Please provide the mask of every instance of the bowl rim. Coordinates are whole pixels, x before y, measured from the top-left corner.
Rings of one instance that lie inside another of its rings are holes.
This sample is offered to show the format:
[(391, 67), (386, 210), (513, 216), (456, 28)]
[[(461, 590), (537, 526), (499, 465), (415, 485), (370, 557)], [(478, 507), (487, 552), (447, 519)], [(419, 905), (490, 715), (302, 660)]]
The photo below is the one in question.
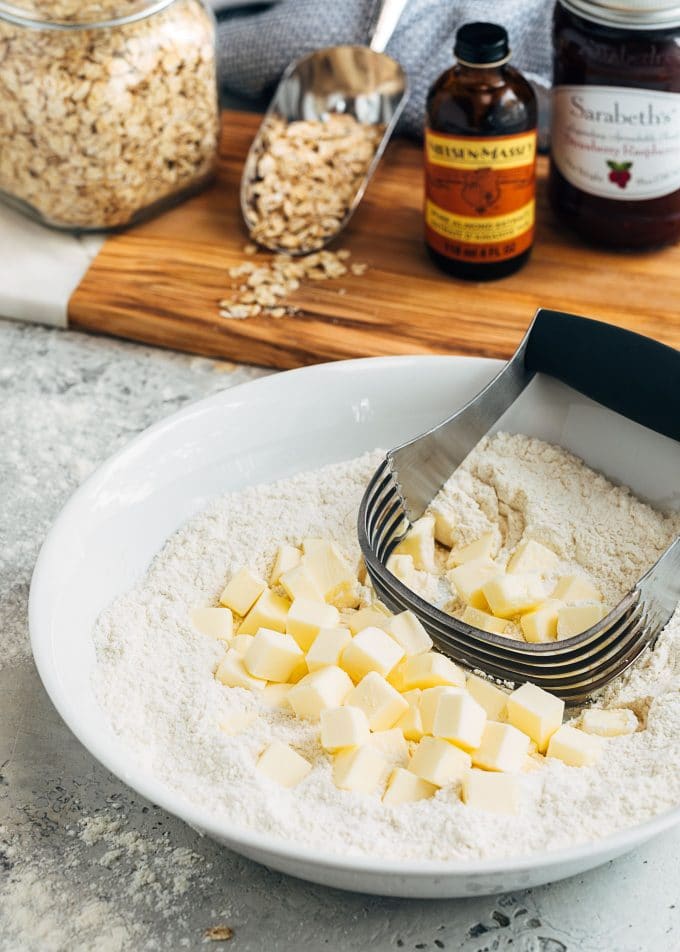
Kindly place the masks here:
[(443, 362), (452, 365), (460, 361), (482, 363), (495, 367), (502, 362), (492, 358), (457, 355), (401, 355), (394, 357), (370, 357), (324, 363), (273, 374), (237, 385), (193, 402), (146, 428), (105, 460), (71, 495), (54, 520), (41, 547), (31, 579), (28, 609), (30, 640), (33, 656), (41, 681), (57, 712), (73, 734), (96, 760), (133, 790), (197, 830), (238, 849), (255, 850), (283, 860), (319, 869), (374, 874), (388, 879), (465, 878), (530, 872), (539, 867), (550, 870), (579, 861), (620, 854), (680, 823), (680, 804), (635, 825), (624, 828), (597, 840), (585, 840), (574, 845), (523, 855), (485, 859), (439, 860), (405, 860), (355, 854), (348, 855), (302, 845), (226, 821), (216, 822), (210, 811), (195, 805), (109, 747), (87, 723), (73, 716), (51, 658), (52, 639), (49, 612), (43, 600), (43, 592), (52, 559), (58, 557), (60, 537), (70, 519), (97, 487), (113, 476), (121, 461), (134, 454), (138, 446), (163, 435), (184, 420), (220, 404), (222, 410), (232, 404), (239, 405), (255, 387), (259, 394), (269, 387), (278, 387), (293, 378), (366, 371), (377, 366), (413, 368), (417, 364)]

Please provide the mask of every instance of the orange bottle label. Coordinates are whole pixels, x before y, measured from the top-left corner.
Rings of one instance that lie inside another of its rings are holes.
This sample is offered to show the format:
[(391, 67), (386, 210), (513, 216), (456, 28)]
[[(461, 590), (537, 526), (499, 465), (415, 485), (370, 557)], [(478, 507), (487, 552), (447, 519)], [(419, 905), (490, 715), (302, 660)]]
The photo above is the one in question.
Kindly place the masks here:
[(536, 131), (507, 136), (477, 138), (453, 136), (425, 129), (426, 200), (425, 209), (426, 240), (433, 249), (448, 258), (476, 263), (491, 263), (515, 257), (530, 247), (533, 241), (535, 218)]

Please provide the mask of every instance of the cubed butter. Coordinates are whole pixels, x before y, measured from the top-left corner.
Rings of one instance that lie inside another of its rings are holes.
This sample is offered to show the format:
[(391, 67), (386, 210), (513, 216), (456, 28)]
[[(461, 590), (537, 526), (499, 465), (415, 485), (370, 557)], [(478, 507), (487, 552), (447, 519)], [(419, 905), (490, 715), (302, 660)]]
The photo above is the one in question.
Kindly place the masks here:
[(468, 692), (484, 709), (489, 720), (497, 721), (505, 718), (508, 694), (502, 690), (492, 681), (471, 673), (466, 680), (466, 688)]
[(465, 803), (472, 808), (488, 812), (507, 815), (518, 814), (520, 801), (520, 788), (517, 779), (510, 774), (488, 772), (484, 770), (471, 769), (464, 778), (462, 785), (462, 798)]
[(288, 788), (294, 787), (306, 777), (311, 770), (311, 764), (288, 745), (280, 741), (273, 741), (261, 754), (257, 763), (257, 769), (267, 777), (281, 786)]
[(638, 718), (631, 709), (603, 709), (591, 708), (583, 711), (580, 722), (581, 729), (589, 734), (605, 737), (611, 737), (625, 735), (634, 733), (638, 727)]
[(357, 707), (349, 705), (339, 707), (322, 709), (320, 713), (321, 735), (321, 745), (327, 751), (333, 753), (343, 748), (360, 746), (368, 741), (370, 736), (369, 724), (364, 711)]
[(556, 640), (557, 630), (558, 612), (565, 604), (557, 599), (550, 598), (540, 603), (535, 610), (523, 615), (520, 621), (522, 632), (526, 641), (532, 643), (545, 643)]
[(434, 721), (439, 700), (444, 694), (462, 694), (463, 688), (459, 686), (435, 686), (435, 687), (424, 689), (421, 692), (419, 705), (421, 717), (421, 724), (424, 735), (432, 735), (434, 726)]
[(244, 657), (248, 649), (254, 640), (254, 635), (238, 634), (230, 641), (230, 648), (235, 651), (243, 657)]
[(436, 709), (433, 726), (433, 736), (442, 738), (469, 752), (479, 746), (487, 719), (485, 710), (469, 694), (462, 692), (455, 694), (444, 694), (439, 698)]
[(233, 687), (239, 687), (254, 690), (263, 690), (267, 684), (266, 680), (253, 677), (247, 670), (244, 665), (242, 656), (235, 649), (230, 648), (218, 666), (215, 675), (216, 679), (226, 686)]
[(406, 741), (419, 741), (424, 734), (420, 705), (421, 691), (417, 689), (405, 692), (402, 696), (408, 702), (408, 708), (402, 715), (396, 723), (395, 727), (401, 730)]
[(303, 651), (308, 651), (317, 636), (322, 628), (334, 628), (339, 626), (339, 611), (333, 606), (306, 598), (299, 598), (293, 601), (286, 618), (286, 632), (293, 636)]
[(564, 725), (551, 736), (547, 751), (547, 756), (559, 759), (569, 766), (580, 767), (594, 764), (599, 758), (602, 752), (604, 742), (601, 737), (589, 734), (579, 729), (569, 725)]
[(472, 754), (472, 762), (474, 766), (493, 771), (516, 772), (521, 770), (529, 749), (530, 738), (512, 725), (487, 720), (480, 745)]
[(314, 545), (310, 546), (309, 541), (305, 543), (304, 565), (325, 600), (332, 603), (345, 600), (356, 590), (356, 575), (335, 544), (324, 540), (315, 540)]
[(545, 592), (540, 576), (533, 574), (520, 575), (516, 574), (500, 576), (490, 580), (482, 587), (482, 591), (494, 615), (503, 618), (508, 618), (535, 609), (544, 598)]
[(480, 602), (480, 597), (483, 593), (483, 589), (486, 583), (498, 576), (502, 570), (491, 560), (487, 558), (479, 558), (464, 563), (447, 572), (447, 577), (455, 591), (464, 602), (483, 608), (487, 601)]
[(282, 575), (292, 569), (299, 564), (302, 557), (302, 554), (299, 548), (288, 544), (282, 544), (278, 547), (270, 575), (270, 585), (274, 586), (278, 584)]
[(600, 603), (588, 603), (590, 604), (566, 605), (558, 610), (557, 627), (557, 639), (561, 640), (573, 637), (585, 631), (602, 620), (606, 611)]
[(306, 654), (307, 667), (310, 672), (329, 665), (339, 666), (340, 659), (344, 648), (353, 640), (348, 628), (336, 627), (338, 628), (321, 628)]
[(398, 727), (372, 732), (367, 741), (368, 745), (375, 748), (389, 765), (405, 767), (408, 763), (409, 757), (409, 748), (402, 732)]
[(353, 686), (349, 676), (340, 667), (328, 666), (308, 674), (292, 687), (288, 695), (289, 702), (296, 716), (303, 719), (315, 720), (319, 718), (321, 711), (326, 708), (332, 708), (342, 706)]
[(414, 522), (404, 539), (393, 549), (393, 554), (412, 556), (415, 569), (431, 573), (436, 572), (435, 553), (435, 539), (434, 535), (435, 521), (433, 516), (425, 515)]
[(565, 704), (563, 700), (530, 683), (526, 683), (510, 694), (507, 700), (507, 721), (528, 736), (535, 742), (540, 753), (545, 753), (550, 738), (562, 724)]
[(403, 678), (404, 690), (419, 688), (423, 689), (432, 687), (449, 685), (462, 687), (465, 683), (465, 675), (462, 669), (447, 657), (436, 652), (429, 652), (407, 658), (403, 670)]
[(262, 699), (265, 705), (273, 710), (277, 710), (290, 711), (290, 705), (288, 700), (288, 696), (293, 684), (285, 683), (273, 683), (267, 685), (262, 693)]
[(437, 792), (437, 787), (408, 770), (397, 766), (390, 775), (385, 792), (382, 799), (383, 803), (390, 806), (397, 806), (402, 804), (430, 798)]
[(377, 788), (389, 771), (389, 766), (376, 749), (365, 745), (340, 751), (334, 758), (333, 769), (333, 779), (336, 786), (341, 789), (361, 793), (371, 793)]
[(393, 553), (389, 557), (386, 564), (386, 568), (391, 573), (408, 588), (413, 589), (417, 587), (419, 579), (412, 556), (403, 554), (397, 554)]
[(367, 674), (373, 671), (385, 676), (395, 667), (404, 656), (404, 650), (393, 638), (380, 628), (374, 627), (368, 627), (359, 632), (344, 649), (341, 656), (340, 666), (349, 674), (353, 681), (358, 682)]
[(365, 713), (372, 731), (382, 731), (393, 727), (399, 719), (408, 709), (408, 703), (399, 692), (394, 689), (378, 672), (371, 671), (350, 691), (346, 699), (346, 703), (358, 707)]
[(471, 766), (470, 755), (444, 740), (432, 737), (423, 737), (414, 752), (408, 767), (411, 772), (439, 788), (462, 780)]
[(403, 649), (406, 656), (417, 655), (432, 649), (432, 640), (421, 623), (412, 611), (408, 610), (391, 617), (388, 622), (387, 631), (391, 636)]
[(342, 615), (342, 623), (351, 630), (352, 635), (355, 635), (364, 629), (370, 627), (378, 627), (384, 630), (391, 616), (389, 612), (379, 603), (375, 603), (372, 606), (354, 611), (349, 611)]
[(233, 635), (233, 616), (230, 609), (221, 607), (201, 607), (193, 610), (191, 614), (191, 620), (194, 627), (203, 634), (220, 640), (229, 641)]
[(464, 564), (471, 561), (482, 559), (487, 561), (493, 559), (498, 549), (498, 540), (496, 534), (492, 532), (487, 532), (474, 541), (459, 548), (453, 548), (448, 556), (446, 566), (450, 568)]
[(506, 572), (513, 574), (524, 574), (531, 573), (543, 576), (553, 574), (559, 562), (559, 557), (550, 549), (535, 540), (526, 540), (519, 545), (507, 563)]
[(291, 604), (289, 599), (267, 589), (259, 597), (250, 611), (243, 620), (238, 630), (238, 634), (246, 634), (255, 635), (261, 627), (267, 628), (281, 632), (285, 632), (287, 615)]
[(242, 567), (231, 579), (220, 596), (220, 603), (241, 616), (246, 615), (256, 601), (266, 588), (266, 583), (248, 568)]
[(287, 682), (296, 668), (304, 658), (304, 654), (293, 637), (267, 628), (261, 628), (254, 637), (252, 643), (248, 648), (243, 657), (245, 667), (252, 676), (274, 682)]
[(470, 605), (467, 605), (461, 617), (462, 621), (478, 629), (491, 633), (502, 635), (507, 627), (507, 622), (488, 613), (480, 610)]
[(455, 513), (451, 507), (440, 501), (432, 506), (430, 513), (434, 519), (434, 533), (436, 541), (446, 547), (451, 548), (455, 545), (456, 533), (456, 526)]
[(282, 574), (280, 577), (280, 583), (291, 601), (301, 598), (324, 603), (324, 597), (322, 593), (311, 575), (305, 562), (300, 563)]
[(582, 602), (593, 602), (602, 601), (603, 597), (597, 588), (587, 579), (578, 575), (568, 575), (560, 578), (552, 594), (552, 597), (560, 600), (567, 604), (574, 604)]

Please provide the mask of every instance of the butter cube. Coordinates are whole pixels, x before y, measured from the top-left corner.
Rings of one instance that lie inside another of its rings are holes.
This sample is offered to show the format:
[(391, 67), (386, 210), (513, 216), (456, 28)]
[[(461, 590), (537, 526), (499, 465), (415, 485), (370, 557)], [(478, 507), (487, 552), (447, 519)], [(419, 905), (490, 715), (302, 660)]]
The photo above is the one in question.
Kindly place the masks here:
[(575, 604), (581, 602), (594, 602), (603, 600), (603, 596), (590, 581), (581, 576), (575, 575), (560, 577), (551, 597), (561, 600), (567, 604)]
[(298, 598), (292, 603), (286, 619), (286, 632), (292, 635), (304, 652), (309, 649), (322, 628), (333, 628), (339, 625), (339, 611), (333, 606), (306, 598)]
[(437, 792), (437, 787), (408, 770), (401, 767), (395, 767), (388, 780), (386, 789), (382, 799), (383, 803), (390, 806), (397, 806), (401, 804), (430, 798)]
[(342, 618), (343, 624), (350, 629), (352, 635), (355, 635), (364, 629), (370, 627), (377, 627), (385, 630), (391, 616), (387, 609), (380, 603), (376, 602), (372, 606), (354, 611), (349, 611), (343, 614)]
[(519, 545), (509, 560), (506, 569), (507, 573), (516, 574), (532, 573), (544, 576), (553, 573), (559, 563), (559, 557), (551, 550), (535, 540), (527, 540)]
[(447, 572), (447, 577), (462, 600), (469, 604), (475, 602), (475, 607), (482, 607), (485, 602), (480, 606), (476, 601), (483, 592), (484, 585), (503, 571), (492, 560), (485, 558), (479, 558), (464, 563)]
[(324, 597), (304, 562), (300, 563), (282, 574), (280, 578), (280, 583), (288, 596), (293, 601), (300, 598), (321, 602), (324, 602)]
[(244, 665), (242, 657), (238, 652), (230, 648), (220, 663), (215, 673), (216, 679), (226, 686), (258, 690), (264, 689), (266, 685), (266, 680), (256, 678), (250, 675)]
[(387, 631), (398, 644), (404, 649), (404, 653), (408, 656), (420, 654), (432, 649), (432, 640), (421, 623), (412, 611), (408, 610), (389, 618)]
[(406, 690), (403, 680), (403, 675), (406, 658), (403, 658), (392, 670), (387, 677), (388, 682), (398, 691), (403, 694)]
[(359, 632), (345, 648), (342, 653), (340, 665), (350, 676), (356, 682), (360, 681), (367, 673), (373, 671), (385, 676), (392, 670), (404, 656), (404, 650), (397, 642), (382, 630), (376, 627), (368, 627)]
[(287, 598), (267, 589), (259, 597), (250, 611), (243, 620), (238, 630), (238, 634), (246, 634), (255, 635), (259, 629), (263, 627), (284, 633), (286, 629), (286, 619), (291, 603)]
[(230, 609), (219, 607), (202, 607), (194, 609), (191, 615), (191, 622), (196, 629), (203, 634), (220, 640), (229, 641), (233, 635), (233, 616)]
[(304, 660), (304, 654), (293, 637), (267, 628), (261, 628), (254, 637), (243, 658), (245, 667), (252, 676), (275, 682), (286, 682), (299, 664)]
[(562, 724), (565, 704), (563, 700), (530, 683), (526, 683), (510, 694), (507, 700), (507, 721), (528, 736), (535, 742), (540, 753), (545, 753), (550, 738)]
[(495, 555), (498, 549), (498, 542), (496, 534), (492, 532), (487, 532), (471, 543), (459, 548), (452, 548), (447, 560), (447, 568), (454, 567), (472, 561), (482, 559), (489, 562)]
[(342, 598), (342, 594), (354, 591), (356, 584), (356, 577), (353, 570), (334, 543), (323, 540), (305, 540), (305, 551), (304, 564), (311, 577), (325, 600), (332, 602)]
[(405, 692), (402, 696), (408, 702), (408, 708), (396, 723), (395, 727), (401, 730), (405, 739), (412, 741), (419, 741), (424, 734), (420, 705), (421, 691), (417, 689)]
[(470, 755), (444, 740), (432, 737), (424, 737), (417, 746), (410, 761), (408, 769), (413, 773), (438, 787), (442, 787), (462, 780), (471, 766)]
[(465, 683), (465, 673), (455, 663), (445, 656), (435, 652), (429, 652), (407, 658), (403, 670), (403, 681), (405, 690), (419, 688), (423, 689), (437, 686), (450, 685), (463, 687)]
[(258, 598), (267, 587), (265, 582), (249, 569), (244, 567), (235, 574), (224, 589), (219, 599), (221, 604), (241, 616), (245, 616)]
[(419, 578), (411, 555), (397, 554), (392, 553), (389, 557), (386, 564), (387, 569), (408, 588), (413, 589), (418, 586)]
[[(433, 734), (435, 717), (438, 704), (441, 697), (446, 694), (461, 694), (463, 689), (461, 687), (447, 686), (436, 686), (421, 691), (419, 705), (423, 735), (429, 735)], [(409, 694), (414, 693), (411, 690)]]
[(591, 604), (566, 605), (558, 611), (557, 626), (557, 639), (561, 640), (573, 637), (585, 631), (602, 620), (606, 612), (602, 605), (590, 603)]
[(291, 683), (273, 683), (267, 685), (262, 693), (262, 699), (266, 707), (276, 710), (290, 711), (290, 707), (288, 695), (292, 687)]
[(586, 733), (603, 737), (611, 737), (632, 734), (638, 729), (638, 720), (634, 712), (629, 709), (602, 709), (592, 708), (582, 711), (580, 726)]
[(599, 758), (602, 752), (604, 742), (602, 738), (585, 732), (569, 725), (563, 725), (551, 736), (547, 751), (547, 756), (559, 759), (569, 766), (580, 767), (594, 764)]
[(544, 588), (538, 575), (522, 575), (516, 574), (497, 577), (487, 582), (483, 587), (482, 591), (489, 604), (494, 615), (504, 618), (508, 618), (534, 609), (544, 599)]
[(257, 769), (271, 780), (286, 788), (291, 788), (295, 786), (308, 775), (311, 770), (311, 764), (288, 745), (280, 741), (273, 741), (260, 756), (257, 765)]
[(487, 720), (480, 745), (472, 754), (472, 762), (474, 766), (493, 771), (517, 772), (521, 770), (529, 749), (530, 738), (512, 725)]
[(433, 726), (433, 735), (449, 741), (468, 752), (479, 746), (487, 719), (485, 710), (468, 694), (464, 692), (454, 694), (444, 694), (438, 699)]
[(306, 658), (308, 668), (310, 672), (329, 665), (339, 666), (340, 659), (343, 651), (353, 638), (347, 628), (338, 627), (336, 628), (321, 628), (319, 632), (308, 650)]
[(370, 671), (349, 693), (346, 699), (347, 703), (360, 708), (365, 713), (372, 731), (382, 731), (393, 727), (397, 721), (408, 709), (408, 703), (377, 671)]
[(441, 501), (431, 507), (430, 514), (434, 519), (434, 533), (436, 541), (451, 549), (455, 544), (456, 533), (455, 516), (452, 508)]
[(487, 632), (502, 635), (507, 627), (506, 621), (495, 617), (470, 605), (467, 605), (461, 617), (462, 621), (474, 627)]
[(341, 789), (355, 792), (370, 793), (374, 791), (386, 775), (389, 769), (388, 765), (377, 750), (365, 745), (346, 750), (342, 750), (335, 756), (333, 766), (333, 779), (336, 786)]
[(229, 714), (228, 717), (219, 724), (220, 730), (224, 733), (230, 736), (234, 736), (245, 730), (250, 724), (254, 722), (257, 716), (256, 711), (234, 711)]
[(340, 707), (323, 709), (320, 713), (321, 733), (321, 745), (327, 752), (334, 752), (343, 748), (359, 746), (367, 742), (370, 736), (369, 724), (364, 711), (354, 706), (349, 705)]
[(302, 557), (302, 554), (299, 548), (288, 544), (281, 544), (278, 548), (270, 575), (270, 584), (272, 587), (278, 584), (282, 575), (292, 569), (299, 564)]
[(342, 706), (353, 686), (349, 676), (340, 667), (328, 666), (310, 673), (301, 679), (290, 691), (288, 695), (289, 702), (296, 716), (303, 719), (317, 720), (322, 709)]
[(230, 648), (235, 651), (243, 657), (244, 657), (248, 649), (254, 640), (254, 635), (246, 635), (240, 634), (235, 636), (230, 643)]
[(435, 553), (435, 540), (434, 533), (435, 521), (433, 516), (425, 515), (414, 522), (404, 539), (393, 549), (393, 554), (400, 555), (412, 555), (415, 569), (431, 573), (436, 572)]
[(539, 604), (535, 610), (523, 615), (520, 621), (522, 631), (526, 641), (532, 643), (544, 643), (555, 640), (557, 636), (558, 611), (565, 605), (560, 600), (551, 598)]
[(511, 774), (493, 773), (473, 768), (465, 777), (462, 784), (462, 799), (467, 805), (476, 809), (499, 814), (512, 815), (519, 813), (520, 789), (518, 781)]
[(408, 763), (409, 757), (409, 748), (402, 732), (398, 727), (372, 732), (367, 741), (367, 745), (376, 749), (388, 764), (405, 767)]
[(471, 673), (467, 678), (466, 689), (476, 702), (483, 707), (489, 720), (497, 721), (505, 717), (508, 694), (491, 681)]

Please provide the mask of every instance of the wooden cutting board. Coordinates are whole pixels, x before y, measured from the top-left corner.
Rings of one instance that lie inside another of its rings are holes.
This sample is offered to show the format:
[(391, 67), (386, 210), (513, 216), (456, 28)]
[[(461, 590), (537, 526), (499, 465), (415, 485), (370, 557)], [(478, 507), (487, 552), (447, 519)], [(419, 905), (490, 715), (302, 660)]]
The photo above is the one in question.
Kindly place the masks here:
[(261, 116), (225, 111), (218, 178), (213, 187), (154, 220), (108, 239), (69, 302), (70, 326), (185, 351), (280, 368), (358, 356), (444, 352), (505, 357), (511, 355), (538, 305), (579, 313), (633, 329), (680, 348), (680, 246), (650, 253), (620, 254), (589, 248), (560, 229), (545, 201), (546, 159), (539, 160), (538, 234), (532, 259), (520, 273), (488, 285), (455, 281), (440, 273), (427, 259), (422, 242), (422, 167), (420, 147), (402, 140), (392, 142), (359, 210), (336, 246), (350, 248), (354, 260), (370, 265), (364, 276), (304, 285), (290, 300), (302, 313), (278, 320), (264, 317), (238, 321), (219, 318), (217, 304), (231, 286), (226, 270), (245, 259), (242, 249), (247, 237), (239, 212), (238, 191), (242, 163)]

